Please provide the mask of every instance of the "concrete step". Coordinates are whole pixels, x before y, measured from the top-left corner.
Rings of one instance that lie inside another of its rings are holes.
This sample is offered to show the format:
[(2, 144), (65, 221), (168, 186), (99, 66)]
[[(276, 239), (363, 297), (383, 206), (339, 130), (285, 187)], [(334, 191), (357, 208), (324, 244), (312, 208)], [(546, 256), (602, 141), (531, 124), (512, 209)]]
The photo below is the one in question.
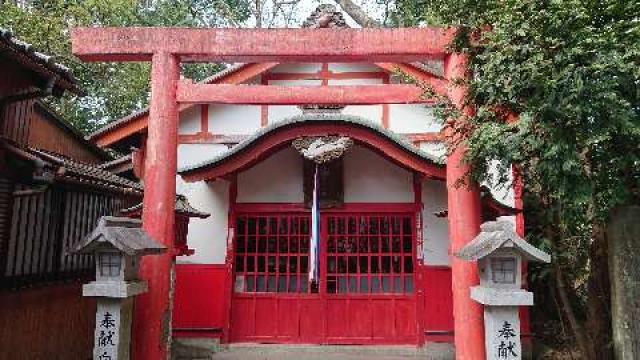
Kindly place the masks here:
[(449, 360), (454, 358), (453, 348), (451, 344), (441, 344), (431, 343), (422, 348), (418, 348), (411, 346), (376, 346), (326, 345), (294, 345), (272, 344), (255, 344), (233, 344), (223, 347), (221, 351), (215, 354), (211, 359), (218, 360), (321, 360), (400, 360), (418, 359)]
[(173, 338), (171, 346), (171, 360), (212, 360), (214, 354), (220, 351), (220, 344), (219, 339), (203, 338)]
[(413, 359), (436, 360), (447, 360), (454, 359), (453, 345), (444, 343), (427, 343), (422, 349), (411, 346), (371, 346), (349, 345), (316, 345), (294, 344), (271, 344), (239, 343), (220, 345), (218, 339), (179, 338), (172, 343), (172, 360), (406, 360)]

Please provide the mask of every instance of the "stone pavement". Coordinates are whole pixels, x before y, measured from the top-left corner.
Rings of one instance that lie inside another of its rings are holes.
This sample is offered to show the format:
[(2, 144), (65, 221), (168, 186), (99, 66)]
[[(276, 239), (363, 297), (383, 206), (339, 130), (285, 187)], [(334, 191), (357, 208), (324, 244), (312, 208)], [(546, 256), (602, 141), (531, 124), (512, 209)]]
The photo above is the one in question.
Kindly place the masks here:
[(211, 360), (408, 360), (413, 359), (436, 360), (446, 360), (453, 359), (454, 355), (450, 344), (429, 344), (424, 348), (420, 349), (404, 346), (324, 346), (302, 345), (277, 345), (255, 344), (233, 344), (212, 355)]
[(453, 345), (445, 343), (428, 343), (422, 348), (417, 348), (410, 346), (359, 346), (309, 345), (261, 344), (250, 343), (242, 344), (220, 345), (217, 339), (191, 338), (175, 338), (172, 347), (172, 360), (366, 360), (409, 360), (413, 359), (428, 360), (449, 360), (454, 359)]

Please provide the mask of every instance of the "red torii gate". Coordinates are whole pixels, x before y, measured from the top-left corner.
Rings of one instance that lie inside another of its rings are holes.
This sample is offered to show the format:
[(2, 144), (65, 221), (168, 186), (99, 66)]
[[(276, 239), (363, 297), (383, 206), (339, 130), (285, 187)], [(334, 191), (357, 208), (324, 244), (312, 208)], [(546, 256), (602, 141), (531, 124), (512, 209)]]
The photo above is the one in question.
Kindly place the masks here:
[[(145, 231), (172, 250), (174, 239), (174, 219), (175, 179), (177, 167), (177, 145), (178, 103), (275, 104), (369, 104), (430, 102), (422, 98), (420, 88), (412, 85), (373, 85), (331, 86), (320, 88), (232, 85), (203, 85), (180, 80), (179, 63), (198, 61), (225, 62), (348, 62), (363, 61), (383, 63), (394, 62), (404, 63), (432, 58), (444, 58), (444, 72), (448, 85), (444, 90), (440, 79), (423, 79), (442, 95), (448, 96), (454, 104), (467, 113), (473, 109), (463, 107), (465, 87), (453, 86), (451, 80), (466, 76), (466, 55), (446, 52), (446, 48), (455, 34), (455, 28), (344, 29), (224, 29), (134, 28), (77, 28), (72, 31), (73, 53), (85, 61), (151, 61), (151, 96), (144, 171), (145, 186), (143, 220)], [(171, 317), (170, 293), (173, 252), (144, 259), (141, 272), (149, 284), (149, 292), (137, 298), (133, 338), (133, 359), (166, 359)], [(456, 358), (478, 360), (485, 358), (483, 315), (481, 306), (469, 298), (469, 287), (479, 283), (477, 265), (452, 258), (452, 264)], [(467, 172), (468, 166), (461, 161), (465, 150), (460, 147), (448, 155), (446, 174), (447, 178), (450, 242), (450, 251), (456, 251), (479, 233), (480, 217), (480, 200), (478, 186), (456, 187), (456, 181)]]

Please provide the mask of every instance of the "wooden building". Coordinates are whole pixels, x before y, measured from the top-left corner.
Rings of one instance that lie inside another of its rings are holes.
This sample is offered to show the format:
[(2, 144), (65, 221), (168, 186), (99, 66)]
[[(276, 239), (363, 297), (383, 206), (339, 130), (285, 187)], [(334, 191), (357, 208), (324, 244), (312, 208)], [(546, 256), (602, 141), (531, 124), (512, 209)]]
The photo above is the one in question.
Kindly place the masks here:
[(101, 215), (113, 214), (140, 201), (143, 189), (139, 183), (118, 176), (97, 166), (113, 159), (106, 152), (85, 139), (81, 133), (62, 119), (39, 99), (49, 96), (60, 96), (66, 91), (82, 94), (68, 68), (53, 61), (50, 56), (35, 51), (32, 46), (13, 37), (9, 31), (0, 29), (0, 325), (0, 359), (82, 359), (90, 357), (93, 344), (92, 331), (95, 313), (95, 302), (81, 296), (81, 282), (92, 275), (94, 267), (91, 257), (84, 255), (72, 255), (68, 253), (72, 246), (93, 228)]

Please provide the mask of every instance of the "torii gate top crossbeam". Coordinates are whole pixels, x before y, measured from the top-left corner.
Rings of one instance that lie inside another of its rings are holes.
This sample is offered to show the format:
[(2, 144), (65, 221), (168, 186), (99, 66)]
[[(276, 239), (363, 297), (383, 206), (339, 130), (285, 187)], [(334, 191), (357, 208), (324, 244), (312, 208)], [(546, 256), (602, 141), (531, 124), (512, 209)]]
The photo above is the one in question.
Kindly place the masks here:
[(429, 27), (425, 28), (365, 29), (337, 29), (333, 28), (311, 29), (221, 29), (154, 27), (139, 27), (117, 28), (112, 27), (94, 28), (81, 27), (72, 30), (73, 53), (85, 61), (149, 61), (154, 53), (166, 53), (175, 55), (183, 62), (197, 61), (228, 62), (352, 62), (360, 61), (375, 62), (410, 62), (445, 56), (447, 46), (455, 34), (455, 28)]

